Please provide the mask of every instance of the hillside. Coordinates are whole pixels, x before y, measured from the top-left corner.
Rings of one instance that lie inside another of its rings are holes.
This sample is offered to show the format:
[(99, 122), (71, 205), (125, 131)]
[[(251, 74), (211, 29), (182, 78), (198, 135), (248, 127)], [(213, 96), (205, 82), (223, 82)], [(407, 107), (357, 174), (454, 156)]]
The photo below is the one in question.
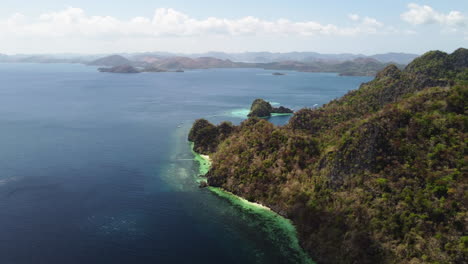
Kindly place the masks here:
[(401, 70), (392, 65), (379, 72), (374, 80), (364, 84), (358, 89), (317, 109), (303, 109), (296, 112), (286, 126), (278, 127), (262, 119), (250, 118), (237, 127), (226, 123), (216, 126), (205, 120), (198, 120), (190, 132), (189, 140), (194, 141), (196, 151), (211, 155), (212, 167), (207, 176), (209, 185), (223, 188), (249, 200), (262, 203), (292, 220), (297, 227), (303, 246), (318, 263), (466, 263), (468, 258), (467, 213), (467, 152), (468, 50), (462, 48), (451, 54), (435, 51), (426, 53)]

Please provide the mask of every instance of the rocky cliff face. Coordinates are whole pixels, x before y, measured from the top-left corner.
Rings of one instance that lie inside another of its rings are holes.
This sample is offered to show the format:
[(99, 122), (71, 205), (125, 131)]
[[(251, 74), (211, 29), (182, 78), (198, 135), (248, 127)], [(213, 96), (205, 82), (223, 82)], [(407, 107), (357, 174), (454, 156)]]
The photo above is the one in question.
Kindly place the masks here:
[(208, 131), (220, 129), (206, 123), (199, 127), (211, 127), (207, 131), (199, 129), (200, 135), (191, 139), (203, 138), (200, 142), (209, 147), (202, 149), (212, 156), (212, 167), (207, 176), (210, 185), (224, 188), (247, 199), (268, 205), (276, 211), (292, 219), (297, 227), (303, 245), (318, 263), (465, 263), (467, 259), (468, 239), (466, 235), (468, 223), (466, 192), (468, 185), (466, 166), (467, 133), (468, 69), (466, 49), (460, 49), (452, 54), (430, 52), (422, 56), (402, 71), (391, 65), (378, 74), (376, 79), (318, 109), (302, 109), (295, 113), (287, 126), (277, 127), (263, 119), (250, 118), (239, 126), (231, 127), (224, 140)]

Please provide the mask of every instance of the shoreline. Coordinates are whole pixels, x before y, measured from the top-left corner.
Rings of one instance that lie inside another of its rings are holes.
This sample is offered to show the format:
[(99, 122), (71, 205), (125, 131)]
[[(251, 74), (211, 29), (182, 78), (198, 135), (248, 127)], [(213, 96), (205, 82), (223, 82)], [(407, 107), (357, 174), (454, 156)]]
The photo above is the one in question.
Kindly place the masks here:
[[(247, 210), (271, 219), (285, 231), (290, 243), (288, 246), (296, 251), (303, 263), (312, 264), (316, 264), (305, 251), (300, 244), (296, 227), (291, 220), (279, 214), (269, 207), (257, 202), (251, 202), (244, 198), (219, 187), (208, 186), (207, 189), (214, 194), (221, 198), (225, 199), (233, 205), (241, 207), (242, 210)], [(199, 165), (199, 174), (196, 180), (197, 184), (207, 180), (205, 176), (211, 167), (212, 159), (207, 155), (199, 154), (193, 150), (193, 142), (191, 142), (191, 150), (195, 157), (194, 160), (198, 161)]]
[[(248, 108), (240, 108), (232, 111), (225, 112), (226, 115), (227, 113), (227, 116), (244, 119), (248, 118), (248, 113), (249, 115), (250, 109)], [(268, 119), (272, 117), (285, 116), (291, 116), (295, 113), (271, 113), (271, 116), (262, 117), (258, 117), (264, 119)]]

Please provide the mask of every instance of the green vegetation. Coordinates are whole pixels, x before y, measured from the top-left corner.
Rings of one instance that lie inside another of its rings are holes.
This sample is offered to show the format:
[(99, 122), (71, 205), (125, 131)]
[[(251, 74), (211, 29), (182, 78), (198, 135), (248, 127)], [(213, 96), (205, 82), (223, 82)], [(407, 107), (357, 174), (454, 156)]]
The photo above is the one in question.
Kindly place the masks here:
[(318, 109), (303, 109), (296, 112), (287, 126), (277, 127), (263, 119), (251, 118), (231, 129), (228, 137), (212, 136), (210, 131), (219, 129), (208, 122), (201, 124), (196, 122), (190, 139), (200, 146), (197, 151), (211, 155), (213, 165), (207, 175), (209, 185), (222, 188), (249, 200), (264, 204), (293, 221), (297, 228), (302, 245), (318, 263), (467, 263), (468, 257), (467, 218), (468, 185), (467, 168), (468, 84), (466, 80), (468, 65), (468, 53), (466, 49), (460, 49), (450, 55), (440, 52), (430, 52), (417, 59), (403, 71), (394, 66), (389, 66), (379, 73), (374, 80)]
[(270, 103), (262, 99), (256, 99), (252, 104), (248, 117), (269, 117), (273, 114), (292, 114), (293, 112), (292, 110), (281, 106), (277, 108), (272, 107)]
[(218, 144), (229, 136), (234, 132), (235, 127), (229, 122), (224, 122), (217, 126), (214, 125), (204, 119), (196, 120), (191, 129), (188, 137), (189, 141), (194, 142), (193, 150), (199, 153), (209, 153), (214, 152), (217, 148)]

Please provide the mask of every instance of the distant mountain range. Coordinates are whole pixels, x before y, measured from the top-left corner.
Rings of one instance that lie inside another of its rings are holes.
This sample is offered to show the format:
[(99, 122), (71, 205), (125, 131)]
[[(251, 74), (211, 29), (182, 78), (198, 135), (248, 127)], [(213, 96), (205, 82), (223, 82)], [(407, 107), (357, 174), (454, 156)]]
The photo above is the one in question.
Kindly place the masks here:
[(314, 52), (296, 52), (282, 53), (260, 52), (231, 53), (213, 52), (208, 52), (210, 53), (197, 54), (191, 55), (197, 57), (213, 57), (223, 59), (228, 59), (232, 61), (258, 63), (266, 63), (282, 61), (297, 61), (302, 62), (325, 61), (329, 61), (340, 62), (352, 60), (358, 58), (372, 58), (384, 63), (388, 63), (390, 62), (400, 64), (408, 64), (415, 58), (419, 56), (417, 54), (397, 53), (391, 53), (379, 54), (368, 56), (361, 54), (351, 54), (347, 53), (339, 54), (322, 54)]
[(132, 63), (131, 61), (124, 57), (119, 55), (110, 55), (112, 56), (103, 57), (88, 63), (88, 65), (101, 66), (109, 66), (114, 67), (112, 66), (128, 65)]
[[(212, 52), (193, 54), (189, 54), (162, 52), (147, 52), (145, 53), (123, 53), (117, 54), (132, 60), (138, 60), (143, 57), (155, 57), (159, 58), (180, 57), (196, 58), (205, 57), (210, 57), (225, 60), (229, 60), (237, 62), (262, 63), (266, 63), (282, 61), (298, 61), (302, 62), (321, 61), (330, 61), (341, 62), (351, 60), (358, 58), (372, 58), (384, 63), (392, 62), (399, 64), (407, 64), (420, 55), (407, 53), (389, 53), (369, 55), (345, 53), (339, 54), (323, 54), (315, 52), (293, 52), (283, 53), (261, 52), (228, 53), (220, 52)], [(39, 59), (52, 61), (61, 60), (81, 61), (90, 62), (99, 58), (111, 55), (112, 54), (97, 54), (93, 55), (73, 54), (22, 54), (6, 56), (0, 53), (0, 60), (4, 63), (6, 59), (11, 62), (34, 62)]]
[(164, 58), (177, 56), (182, 57), (196, 58), (203, 57), (211, 57), (224, 60), (229, 60), (237, 62), (260, 63), (268, 63), (282, 61), (297, 61), (302, 62), (325, 61), (342, 62), (352, 60), (358, 58), (372, 58), (384, 63), (407, 64), (420, 55), (405, 53), (389, 53), (370, 55), (344, 53), (342, 54), (324, 54), (313, 52), (295, 52), (283, 53), (261, 52), (228, 53), (220, 52), (211, 52), (195, 54), (182, 54), (172, 53), (157, 52), (153, 53), (125, 54), (120, 55), (138, 60), (138, 58), (147, 56)]
[(360, 54), (322, 54), (314, 52), (295, 52), (285, 53), (255, 52), (235, 53), (213, 52), (194, 54), (181, 54), (162, 52), (155, 52), (151, 53), (129, 53), (109, 55), (89, 55), (69, 54), (35, 55), (22, 54), (18, 55), (6, 55), (0, 54), (0, 62), (21, 63), (79, 63), (96, 66), (112, 67), (126, 65), (139, 68), (139, 71), (149, 71), (153, 72), (188, 69), (227, 68), (259, 68), (281, 70), (291, 70), (307, 72), (335, 72), (345, 75), (361, 75), (372, 76), (389, 64), (396, 64), (400, 67), (409, 63), (419, 55), (404, 53), (392, 53), (378, 54), (369, 56)]
[[(129, 69), (128, 73), (145, 72), (161, 72), (178, 70), (193, 69), (224, 68), (258, 68), (276, 70), (289, 70), (305, 72), (335, 72), (341, 75), (372, 76), (384, 68), (391, 63), (384, 63), (372, 58), (357, 58), (345, 61), (335, 60), (328, 60), (302, 61), (293, 60), (263, 63), (235, 62), (228, 59), (222, 59), (211, 57), (201, 57), (195, 58), (175, 56), (177, 57), (162, 57), (144, 54), (146, 55), (134, 56), (131, 60), (119, 55), (113, 55), (98, 59), (87, 64), (90, 65), (116, 67), (117, 71), (110, 68), (100, 68), (105, 72), (109, 72), (122, 73), (122, 69)], [(397, 64), (401, 69), (404, 65)], [(118, 66), (133, 66), (123, 68)]]

